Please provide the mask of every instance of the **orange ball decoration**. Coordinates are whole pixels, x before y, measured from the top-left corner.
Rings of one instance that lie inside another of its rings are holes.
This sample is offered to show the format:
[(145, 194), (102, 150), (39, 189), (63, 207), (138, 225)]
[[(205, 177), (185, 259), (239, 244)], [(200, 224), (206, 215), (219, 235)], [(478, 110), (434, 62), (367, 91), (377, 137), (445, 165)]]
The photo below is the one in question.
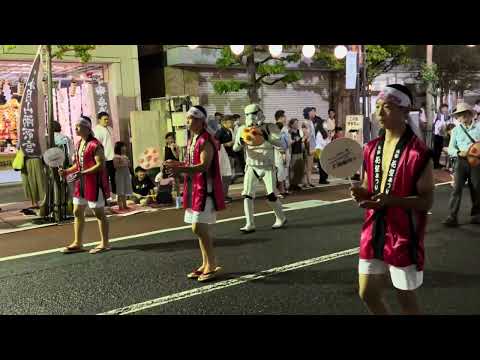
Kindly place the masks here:
[(480, 142), (475, 142), (477, 143), (472, 144), (468, 150), (467, 153), (467, 158), (468, 162), (471, 167), (476, 167), (480, 165)]
[(263, 144), (265, 139), (264, 138), (260, 129), (256, 127), (252, 127), (248, 128), (244, 128), (243, 132), (242, 133), (242, 138), (244, 142), (248, 145), (253, 146), (258, 146)]

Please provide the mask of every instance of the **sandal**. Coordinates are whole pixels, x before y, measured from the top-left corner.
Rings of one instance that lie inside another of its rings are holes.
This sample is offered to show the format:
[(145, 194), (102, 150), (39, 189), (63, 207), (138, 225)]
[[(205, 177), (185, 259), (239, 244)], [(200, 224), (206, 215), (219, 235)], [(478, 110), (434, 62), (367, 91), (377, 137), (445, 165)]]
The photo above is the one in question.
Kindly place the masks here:
[(111, 250), (111, 248), (109, 247), (97, 247), (92, 249), (88, 252), (91, 254), (97, 254), (103, 252), (105, 252)]
[(199, 270), (195, 270), (193, 271), (187, 275), (187, 278), (192, 279), (198, 279), (203, 273), (204, 272)]
[(199, 276), (197, 281), (200, 282), (204, 282), (215, 279), (219, 274), (219, 272), (223, 269), (220, 267), (216, 267), (214, 271), (208, 273), (204, 273)]
[(62, 251), (63, 254), (70, 254), (84, 252), (87, 250), (81, 246), (70, 246), (65, 248)]

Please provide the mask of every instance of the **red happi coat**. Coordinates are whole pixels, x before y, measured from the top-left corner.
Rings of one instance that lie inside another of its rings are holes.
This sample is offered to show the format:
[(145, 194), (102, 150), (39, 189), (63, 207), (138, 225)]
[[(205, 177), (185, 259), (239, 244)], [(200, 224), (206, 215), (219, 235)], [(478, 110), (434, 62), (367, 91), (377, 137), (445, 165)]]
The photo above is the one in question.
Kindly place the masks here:
[[(213, 146), (214, 150), (214, 156), (210, 168), (205, 172), (195, 174), (191, 176), (191, 189), (188, 188), (188, 176), (184, 176), (183, 207), (186, 208), (190, 208), (194, 211), (200, 212), (204, 211), (207, 198), (207, 196), (211, 196), (214, 202), (215, 208), (217, 211), (225, 209), (225, 204), (222, 181), (221, 177), (218, 152), (220, 148), (220, 145), (206, 130), (198, 136), (194, 146), (193, 159), (188, 159), (188, 163), (191, 165), (196, 165), (200, 163), (200, 157), (201, 149), (206, 142), (210, 142)], [(208, 193), (207, 186), (207, 176), (211, 178), (212, 180), (213, 189), (211, 194)], [(187, 149), (190, 149), (191, 143), (191, 138), (188, 143)], [(189, 198), (189, 194), (191, 194), (191, 201)]]
[[(418, 271), (422, 271), (424, 264), (424, 239), (427, 222), (427, 212), (395, 207), (389, 207), (378, 210), (366, 209), (361, 237), (360, 252), (360, 259), (379, 259), (392, 266), (403, 267), (416, 264)], [(398, 166), (393, 179), (390, 195), (397, 197), (406, 197), (416, 195), (416, 184), (427, 164), (430, 157), (430, 152), (423, 141), (413, 134), (412, 130), (408, 127), (400, 142), (404, 143), (398, 162)], [(364, 150), (364, 166), (368, 180), (368, 189), (370, 193), (375, 193), (375, 161), (378, 144), (383, 145), (384, 137), (380, 137), (368, 143)], [(381, 173), (382, 177), (387, 175)]]
[[(83, 198), (88, 201), (95, 202), (98, 200), (99, 191), (103, 191), (103, 195), (105, 200), (110, 197), (110, 191), (108, 179), (105, 166), (95, 173), (83, 175), (81, 177), (75, 184), (74, 196), (78, 198)], [(102, 147), (101, 143), (95, 138), (90, 139), (92, 140), (88, 140), (83, 156), (83, 169), (86, 170), (96, 165), (95, 157), (95, 153), (98, 147)], [(79, 161), (81, 141), (77, 147), (76, 165), (78, 170), (81, 170)]]

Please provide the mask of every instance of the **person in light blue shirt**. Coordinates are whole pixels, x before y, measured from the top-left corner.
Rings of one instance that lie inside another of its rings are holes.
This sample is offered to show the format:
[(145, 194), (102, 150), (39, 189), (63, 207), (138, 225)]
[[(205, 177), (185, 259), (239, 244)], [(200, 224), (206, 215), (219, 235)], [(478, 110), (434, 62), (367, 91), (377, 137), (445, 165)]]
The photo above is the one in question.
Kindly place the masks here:
[(469, 147), (474, 143), (480, 140), (480, 124), (473, 122), (474, 112), (470, 105), (466, 103), (461, 103), (457, 105), (457, 111), (451, 115), (456, 117), (459, 123), (452, 131), (450, 142), (448, 149), (448, 154), (456, 159), (454, 171), (454, 185), (450, 200), (449, 207), (450, 215), (444, 220), (443, 224), (450, 227), (458, 226), (458, 213), (462, 198), (462, 194), (465, 183), (468, 182), (472, 201), (471, 220), (471, 224), (480, 224), (480, 167), (471, 167), (467, 160), (467, 155)]

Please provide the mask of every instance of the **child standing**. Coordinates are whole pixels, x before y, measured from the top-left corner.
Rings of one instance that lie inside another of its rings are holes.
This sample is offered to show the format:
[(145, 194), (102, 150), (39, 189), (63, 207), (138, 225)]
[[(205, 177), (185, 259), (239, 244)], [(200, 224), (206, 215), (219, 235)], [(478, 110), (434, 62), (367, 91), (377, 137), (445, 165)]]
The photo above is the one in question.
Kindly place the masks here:
[(117, 191), (119, 210), (128, 210), (127, 202), (127, 196), (131, 196), (133, 191), (132, 188), (132, 181), (130, 171), (130, 161), (127, 155), (127, 145), (123, 142), (116, 142), (114, 148), (114, 154), (113, 163), (115, 170), (115, 179)]

